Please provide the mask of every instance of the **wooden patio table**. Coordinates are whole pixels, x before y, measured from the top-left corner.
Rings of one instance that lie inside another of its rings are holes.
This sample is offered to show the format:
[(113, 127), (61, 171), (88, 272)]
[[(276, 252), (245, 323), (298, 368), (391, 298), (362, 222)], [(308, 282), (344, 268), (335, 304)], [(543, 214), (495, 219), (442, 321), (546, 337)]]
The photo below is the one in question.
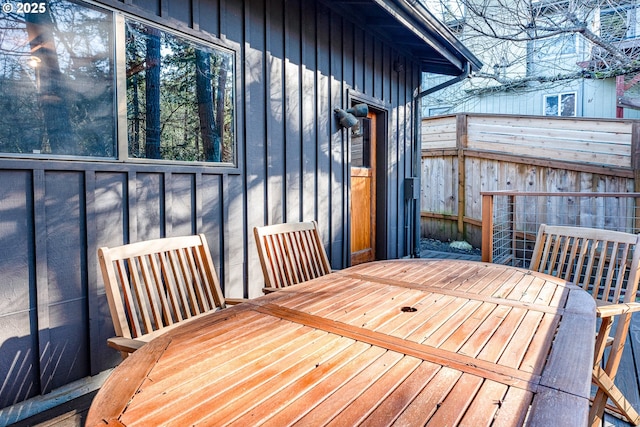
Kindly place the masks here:
[(89, 411), (87, 425), (176, 425), (263, 425), (390, 425), (472, 426), (499, 425), (581, 426), (587, 423), (595, 331), (595, 304), (589, 293), (550, 276), (508, 266), (456, 260), (399, 260), (368, 263), (336, 272), (212, 314), (168, 332), (141, 348), (116, 368), (97, 395)]

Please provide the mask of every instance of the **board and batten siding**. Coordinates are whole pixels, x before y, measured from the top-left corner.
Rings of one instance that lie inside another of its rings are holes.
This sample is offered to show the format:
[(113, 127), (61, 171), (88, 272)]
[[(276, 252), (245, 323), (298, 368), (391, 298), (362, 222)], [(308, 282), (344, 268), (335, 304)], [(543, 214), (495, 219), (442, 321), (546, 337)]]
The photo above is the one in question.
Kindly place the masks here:
[(335, 107), (347, 107), (352, 99), (368, 101), (386, 113), (388, 142), (379, 146), (385, 150), (387, 183), (379, 183), (385, 206), (385, 258), (406, 256), (406, 222), (410, 221), (403, 202), (404, 178), (412, 174), (414, 128), (412, 95), (421, 82), (418, 65), (320, 3), (301, 0), (127, 0), (123, 1), (105, 0), (96, 2), (206, 40), (221, 39), (236, 51), (236, 109), (238, 169), (158, 163), (0, 158), (0, 323), (0, 379), (0, 409), (115, 366), (121, 357), (105, 345), (113, 330), (96, 256), (97, 248), (154, 238), (199, 233), (206, 234), (225, 294), (231, 297), (258, 297), (264, 284), (251, 228), (272, 223), (317, 219), (333, 268), (344, 268), (349, 262), (349, 149), (346, 132), (339, 129), (332, 113)]
[(482, 217), (481, 192), (498, 190), (540, 192), (637, 192), (632, 165), (633, 140), (638, 145), (640, 122), (632, 120), (570, 118), (555, 118), (536, 116), (463, 114), (422, 120), (422, 186), (421, 191), (422, 235), (448, 240), (466, 239), (476, 246), (480, 246), (480, 224)]

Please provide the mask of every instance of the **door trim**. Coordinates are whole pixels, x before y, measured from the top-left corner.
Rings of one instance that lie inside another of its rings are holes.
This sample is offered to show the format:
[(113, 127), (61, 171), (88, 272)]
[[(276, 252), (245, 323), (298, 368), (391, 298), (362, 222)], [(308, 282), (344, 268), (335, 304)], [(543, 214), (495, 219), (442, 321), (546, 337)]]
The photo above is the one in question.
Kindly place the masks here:
[[(369, 107), (369, 111), (376, 113), (376, 148), (375, 152), (376, 172), (376, 196), (375, 209), (376, 213), (375, 226), (375, 259), (380, 261), (388, 258), (388, 228), (388, 188), (389, 184), (387, 176), (389, 152), (389, 131), (390, 127), (389, 120), (392, 107), (390, 103), (359, 93), (353, 90), (348, 90), (348, 106), (359, 103), (366, 103)], [(349, 266), (351, 259), (351, 216), (350, 211), (347, 220), (348, 230), (346, 236), (349, 240), (345, 247), (345, 257)], [(349, 161), (346, 168), (350, 175), (351, 165), (351, 138), (349, 133), (347, 147), (349, 155)], [(351, 179), (349, 175), (347, 210), (351, 205)]]

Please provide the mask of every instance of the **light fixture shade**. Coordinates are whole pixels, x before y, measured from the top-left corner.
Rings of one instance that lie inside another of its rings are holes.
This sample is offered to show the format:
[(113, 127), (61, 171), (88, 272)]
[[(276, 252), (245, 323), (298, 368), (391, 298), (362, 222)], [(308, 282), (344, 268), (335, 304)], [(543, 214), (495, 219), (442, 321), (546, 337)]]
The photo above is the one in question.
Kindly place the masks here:
[(357, 104), (353, 106), (353, 107), (346, 110), (346, 112), (352, 114), (356, 117), (367, 117), (368, 113), (368, 106), (367, 104), (361, 103), (362, 104)]
[(358, 123), (358, 119), (352, 114), (346, 111), (339, 108), (335, 108), (334, 111), (337, 118), (341, 127), (345, 128), (349, 128), (353, 126)]

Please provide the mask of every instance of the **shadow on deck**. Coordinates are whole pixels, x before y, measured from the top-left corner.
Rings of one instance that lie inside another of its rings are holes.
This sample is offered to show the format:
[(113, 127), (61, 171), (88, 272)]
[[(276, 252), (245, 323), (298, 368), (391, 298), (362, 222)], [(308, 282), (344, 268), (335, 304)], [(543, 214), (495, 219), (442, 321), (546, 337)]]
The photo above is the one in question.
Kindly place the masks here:
[(10, 425), (14, 427), (29, 427), (33, 426), (42, 427), (84, 427), (87, 414), (92, 401), (98, 391), (95, 391), (40, 413), (14, 424)]

